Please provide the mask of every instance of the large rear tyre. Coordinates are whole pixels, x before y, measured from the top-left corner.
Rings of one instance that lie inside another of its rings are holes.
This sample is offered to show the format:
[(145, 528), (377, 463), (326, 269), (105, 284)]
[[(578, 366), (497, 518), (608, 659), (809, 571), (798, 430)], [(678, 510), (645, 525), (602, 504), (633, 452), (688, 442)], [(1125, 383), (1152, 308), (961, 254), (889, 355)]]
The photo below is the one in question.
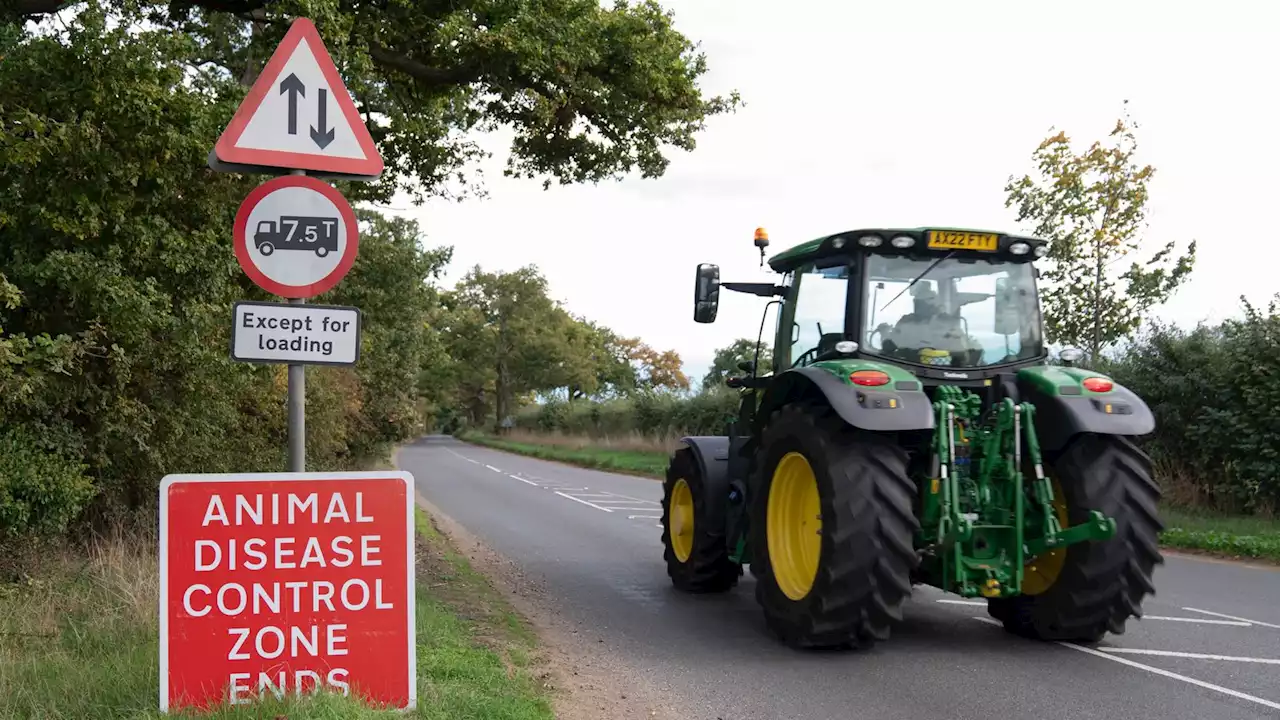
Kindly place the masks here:
[(1095, 643), (1107, 633), (1123, 634), (1129, 617), (1140, 617), (1143, 598), (1155, 592), (1152, 576), (1155, 566), (1163, 562), (1158, 545), (1158, 536), (1163, 527), (1156, 510), (1161, 491), (1152, 478), (1149, 458), (1125, 437), (1085, 434), (1076, 438), (1046, 472), (1054, 481), (1055, 496), (1061, 498), (1060, 511), (1072, 526), (1087, 521), (1090, 509), (1099, 511), (1117, 521), (1116, 533), (1109, 541), (1080, 543), (1048, 553), (1032, 562), (1039, 570), (1027, 573), (1022, 590), (1035, 593), (989, 600), (989, 614), (1002, 622), (1007, 631), (1033, 639)]
[(912, 540), (918, 525), (911, 506), (915, 488), (907, 473), (907, 454), (889, 438), (852, 429), (825, 404), (808, 403), (787, 406), (773, 414), (763, 434), (751, 499), (752, 572), (757, 578), (756, 596), (770, 630), (791, 647), (866, 647), (889, 637), (891, 625), (901, 620), (901, 607), (911, 592), (911, 573), (918, 563)]
[(741, 565), (731, 560), (725, 532), (725, 512), (728, 501), (728, 483), (711, 481), (704, 477), (696, 458), (689, 448), (681, 448), (673, 454), (664, 483), (662, 535), (667, 572), (676, 588), (691, 593), (725, 592), (735, 586), (741, 573)]

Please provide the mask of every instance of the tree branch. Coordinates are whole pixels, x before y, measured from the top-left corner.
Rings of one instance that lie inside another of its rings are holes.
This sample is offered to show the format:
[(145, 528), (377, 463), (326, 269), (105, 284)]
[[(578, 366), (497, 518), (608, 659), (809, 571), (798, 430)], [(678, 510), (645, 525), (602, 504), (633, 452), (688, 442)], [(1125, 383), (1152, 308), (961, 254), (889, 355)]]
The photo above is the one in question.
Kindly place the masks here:
[(386, 68), (397, 70), (413, 78), (422, 86), (431, 89), (447, 86), (464, 84), (478, 79), (478, 74), (470, 70), (461, 68), (444, 69), (431, 67), (372, 41), (369, 44), (370, 57), (376, 62)]
[(55, 13), (67, 6), (74, 4), (78, 0), (16, 0), (11, 12), (23, 17), (50, 14)]

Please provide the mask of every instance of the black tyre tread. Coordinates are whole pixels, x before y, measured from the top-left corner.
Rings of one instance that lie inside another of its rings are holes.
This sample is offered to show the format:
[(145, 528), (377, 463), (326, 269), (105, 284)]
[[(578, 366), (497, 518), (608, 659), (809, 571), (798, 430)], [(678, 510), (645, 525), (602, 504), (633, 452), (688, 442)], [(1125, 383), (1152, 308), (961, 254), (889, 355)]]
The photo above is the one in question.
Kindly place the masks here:
[(1078, 436), (1054, 464), (1069, 506), (1069, 518), (1072, 525), (1084, 521), (1089, 510), (1097, 510), (1117, 520), (1116, 536), (1107, 541), (1070, 545), (1062, 572), (1054, 586), (1039, 596), (1019, 596), (989, 603), (989, 614), (1002, 621), (1009, 632), (1036, 639), (1096, 643), (1108, 632), (1123, 635), (1128, 618), (1142, 616), (1141, 608), (1144, 597), (1156, 594), (1152, 578), (1155, 567), (1164, 562), (1157, 541), (1163, 526), (1156, 509), (1162, 492), (1152, 477), (1150, 460), (1128, 437), (1087, 434)]
[[(825, 404), (809, 402), (785, 407), (773, 413), (763, 435), (762, 454), (757, 460), (752, 505), (752, 572), (758, 579), (756, 593), (768, 626), (783, 642), (794, 647), (866, 647), (889, 638), (891, 626), (902, 619), (902, 606), (912, 591), (911, 574), (919, 562), (912, 543), (918, 524), (911, 502), (916, 489), (907, 472), (907, 454), (888, 438), (852, 429)], [(802, 445), (822, 484), (823, 469), (817, 465), (824, 460), (831, 487), (823, 499), (823, 548), (818, 574), (811, 595), (798, 603), (790, 600), (777, 588), (768, 562), (765, 523), (769, 482), (778, 454), (770, 456), (778, 441), (799, 434)]]
[[(682, 447), (673, 454), (665, 476), (661, 518), (662, 530), (661, 536), (668, 575), (677, 589), (692, 593), (714, 593), (728, 591), (736, 585), (741, 574), (741, 566), (730, 558), (725, 534), (724, 519), (724, 508), (728, 498), (716, 494), (699, 472), (698, 464), (691, 450)], [(686, 563), (680, 562), (672, 547), (669, 530), (670, 519), (669, 514), (671, 494), (678, 478), (685, 478), (693, 495), (695, 536), (691, 555)]]

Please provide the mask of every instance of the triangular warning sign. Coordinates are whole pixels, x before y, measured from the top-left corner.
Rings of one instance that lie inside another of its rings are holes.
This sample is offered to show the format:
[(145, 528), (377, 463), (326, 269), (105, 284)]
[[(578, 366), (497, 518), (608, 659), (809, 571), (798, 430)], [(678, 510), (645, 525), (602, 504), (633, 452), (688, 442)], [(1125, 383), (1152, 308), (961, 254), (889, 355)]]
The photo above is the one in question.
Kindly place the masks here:
[(222, 163), (308, 170), (317, 172), (376, 177), (384, 168), (383, 161), (314, 24), (308, 18), (296, 18), (290, 28), (215, 145), (214, 154)]

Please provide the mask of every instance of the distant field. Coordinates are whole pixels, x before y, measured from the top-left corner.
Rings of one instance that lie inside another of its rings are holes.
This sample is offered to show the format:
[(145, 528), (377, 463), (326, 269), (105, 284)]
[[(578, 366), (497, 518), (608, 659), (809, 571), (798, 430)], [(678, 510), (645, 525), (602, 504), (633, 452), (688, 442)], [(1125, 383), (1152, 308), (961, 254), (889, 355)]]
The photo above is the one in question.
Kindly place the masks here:
[[(501, 437), (479, 433), (467, 433), (461, 438), (474, 443), (530, 456), (592, 468), (660, 478), (664, 475), (670, 452), (676, 445), (676, 439), (661, 441), (632, 436), (601, 440), (563, 435), (542, 435), (520, 431)], [(1166, 528), (1160, 540), (1168, 548), (1203, 552), (1223, 557), (1244, 558), (1280, 563), (1280, 519), (1275, 518), (1231, 516), (1199, 510), (1169, 506), (1161, 509)]]

